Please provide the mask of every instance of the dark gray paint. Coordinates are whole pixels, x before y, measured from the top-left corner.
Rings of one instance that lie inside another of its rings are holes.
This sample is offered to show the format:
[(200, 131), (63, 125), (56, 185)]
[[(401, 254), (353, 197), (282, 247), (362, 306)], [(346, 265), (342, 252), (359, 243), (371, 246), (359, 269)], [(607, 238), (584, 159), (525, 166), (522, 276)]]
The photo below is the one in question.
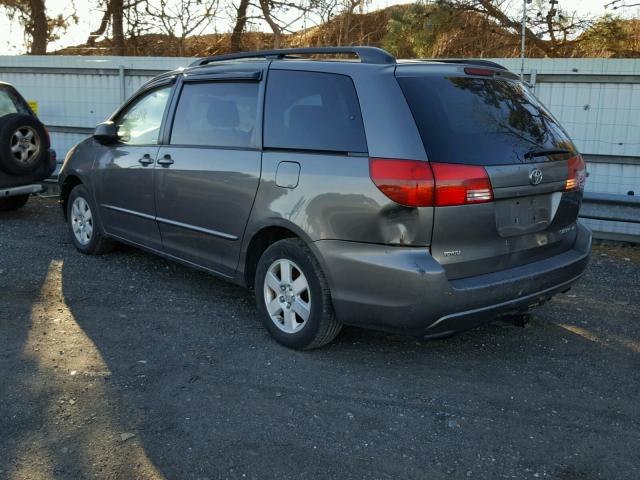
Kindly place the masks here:
[[(143, 87), (142, 91), (176, 76), (178, 92), (184, 78), (210, 78), (254, 75), (262, 83), (260, 105), (264, 103), (264, 83), (269, 81), (268, 68), (336, 73), (352, 76), (362, 111), (369, 156), (305, 151), (262, 149), (260, 134), (255, 150), (168, 146), (170, 122), (165, 121), (157, 150), (149, 153), (160, 159), (169, 154), (174, 163), (167, 165), (136, 166), (140, 147), (110, 155), (92, 140), (82, 143), (66, 162), (59, 179), (62, 184), (76, 175), (89, 185), (98, 203), (137, 211), (137, 216), (108, 208), (101, 208), (108, 233), (167, 257), (241, 283), (246, 284), (246, 261), (252, 239), (266, 228), (284, 227), (309, 244), (328, 277), (338, 318), (345, 323), (397, 331), (436, 335), (473, 326), (485, 316), (525, 308), (569, 287), (585, 269), (592, 234), (576, 222), (582, 193), (561, 193), (567, 162), (536, 162), (545, 178), (535, 189), (528, 182), (528, 173), (535, 164), (487, 168), (496, 195), (496, 202), (459, 207), (411, 208), (395, 204), (378, 190), (369, 177), (368, 157), (427, 160), (425, 149), (394, 74), (457, 74), (464, 68), (456, 64), (376, 65), (337, 61), (285, 60), (281, 61), (228, 61), (168, 74)], [(540, 196), (543, 221), (520, 232), (506, 221), (516, 202)], [(174, 92), (166, 118), (171, 118), (177, 100)], [(456, 249), (461, 255), (449, 255)]]
[[(155, 221), (154, 174), (154, 164), (159, 148), (158, 146), (143, 146), (118, 145), (114, 146), (100, 146), (101, 154), (99, 154), (93, 167), (95, 178), (95, 194), (103, 226), (106, 232), (134, 242), (142, 246), (158, 249), (162, 248), (159, 229)], [(139, 160), (146, 155), (153, 162), (149, 164), (141, 164)]]
[(157, 165), (155, 187), (156, 211), (164, 249), (169, 253), (228, 275), (233, 275), (236, 268), (243, 234), (260, 180), (260, 151), (243, 150), (165, 146), (160, 149), (159, 158), (169, 154), (175, 163), (165, 167)]

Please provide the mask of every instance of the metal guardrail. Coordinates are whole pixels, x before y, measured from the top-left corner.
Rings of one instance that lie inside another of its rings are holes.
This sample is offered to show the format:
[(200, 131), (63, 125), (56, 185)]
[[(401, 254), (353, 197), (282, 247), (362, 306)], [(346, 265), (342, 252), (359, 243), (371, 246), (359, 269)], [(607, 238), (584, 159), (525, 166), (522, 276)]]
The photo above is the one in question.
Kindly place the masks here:
[(580, 217), (588, 219), (640, 224), (640, 197), (629, 195), (622, 195), (586, 192), (584, 196), (582, 207), (580, 211)]
[[(586, 192), (584, 196), (582, 205), (579, 216), (583, 219), (612, 222), (618, 222), (628, 225), (640, 225), (640, 197), (631, 195), (608, 194), (602, 193)], [(633, 233), (634, 227), (631, 228), (631, 233), (624, 233), (616, 231), (618, 229), (607, 227), (602, 229), (596, 228), (593, 233), (595, 238), (636, 243), (640, 243), (640, 233)]]

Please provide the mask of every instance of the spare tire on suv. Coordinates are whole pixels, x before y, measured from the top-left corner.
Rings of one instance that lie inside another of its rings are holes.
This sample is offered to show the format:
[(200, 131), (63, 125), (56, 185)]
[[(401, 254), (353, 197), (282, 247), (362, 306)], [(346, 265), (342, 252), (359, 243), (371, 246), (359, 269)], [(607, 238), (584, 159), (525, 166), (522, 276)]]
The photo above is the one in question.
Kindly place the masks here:
[(50, 145), (49, 137), (43, 125), (38, 119), (26, 114), (14, 113), (0, 117), (0, 169), (9, 174), (16, 175), (23, 175), (31, 173), (37, 170), (47, 158)]

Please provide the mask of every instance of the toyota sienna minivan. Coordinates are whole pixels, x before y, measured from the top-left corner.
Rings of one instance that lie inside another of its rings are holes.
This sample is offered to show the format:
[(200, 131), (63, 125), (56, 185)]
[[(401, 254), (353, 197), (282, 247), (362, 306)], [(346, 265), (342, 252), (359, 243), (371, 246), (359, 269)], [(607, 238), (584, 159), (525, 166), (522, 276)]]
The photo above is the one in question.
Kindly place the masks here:
[(63, 210), (75, 248), (84, 254), (105, 254), (117, 241), (133, 245), (255, 290), (258, 312), (266, 329), (280, 343), (299, 350), (320, 347), (335, 338), (344, 324), (434, 338), (448, 336), (507, 315), (519, 315), (569, 289), (587, 267), (592, 233), (577, 221), (586, 174), (585, 163), (563, 128), (515, 75), (496, 63), (479, 60), (432, 60), (398, 61), (386, 51), (367, 46), (260, 51), (204, 58), (183, 69), (162, 74), (146, 84), (87, 139), (69, 151), (59, 178)]

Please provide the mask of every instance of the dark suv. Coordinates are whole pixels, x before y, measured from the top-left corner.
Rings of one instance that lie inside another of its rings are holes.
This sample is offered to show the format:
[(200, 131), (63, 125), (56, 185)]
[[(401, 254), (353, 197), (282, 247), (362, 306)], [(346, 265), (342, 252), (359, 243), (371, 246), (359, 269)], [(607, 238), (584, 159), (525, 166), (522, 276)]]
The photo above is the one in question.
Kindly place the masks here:
[[(314, 348), (333, 340), (343, 324), (430, 337), (446, 336), (495, 319), (498, 315), (524, 312), (565, 290), (584, 273), (590, 251), (591, 233), (577, 221), (585, 177), (585, 164), (564, 130), (515, 75), (492, 62), (435, 60), (398, 62), (384, 50), (368, 47), (263, 51), (201, 59), (185, 69), (160, 75), (143, 87), (88, 139), (69, 152), (60, 175), (63, 208), (74, 244), (82, 253), (97, 254), (110, 250), (114, 240), (132, 244), (256, 290), (258, 311), (266, 328), (278, 342), (293, 348)], [(341, 58), (322, 62), (307, 55), (342, 54)], [(357, 55), (361, 61), (344, 59), (345, 54)]]
[(32, 193), (37, 193), (44, 190), (41, 181), (49, 177), (55, 169), (56, 165), (55, 153), (50, 148), (49, 133), (26, 102), (13, 86), (6, 83), (0, 82), (0, 211), (15, 210), (25, 205)]

